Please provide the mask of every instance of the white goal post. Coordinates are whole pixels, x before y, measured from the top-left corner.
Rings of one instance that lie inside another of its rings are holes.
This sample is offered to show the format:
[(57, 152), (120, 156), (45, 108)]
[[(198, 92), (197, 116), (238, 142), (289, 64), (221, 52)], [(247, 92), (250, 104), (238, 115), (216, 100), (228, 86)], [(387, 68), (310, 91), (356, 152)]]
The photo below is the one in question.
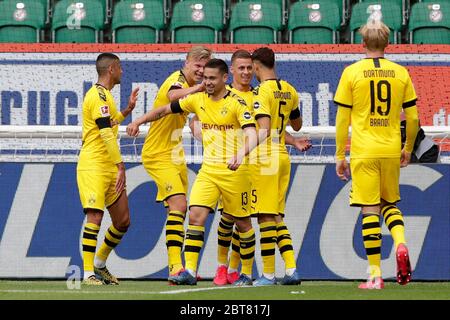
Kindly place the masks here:
[[(81, 126), (26, 126), (2, 125), (0, 129), (0, 162), (76, 162), (81, 144), (81, 136), (82, 130)], [(293, 163), (333, 163), (335, 148), (335, 126), (314, 126), (312, 127), (303, 127), (299, 132), (295, 132), (288, 126), (287, 131), (296, 137), (303, 136), (311, 139), (313, 147), (304, 153), (287, 146)], [(139, 136), (135, 138), (126, 135), (126, 126), (119, 126), (119, 141), (124, 161), (129, 162), (141, 162), (140, 151), (149, 126), (141, 126)], [(441, 148), (441, 163), (450, 163), (450, 126), (423, 126), (422, 128), (427, 136), (433, 139)], [(195, 140), (191, 134), (190, 129), (186, 126), (183, 131), (183, 144), (188, 163), (201, 163), (202, 155), (202, 148), (201, 143)]]

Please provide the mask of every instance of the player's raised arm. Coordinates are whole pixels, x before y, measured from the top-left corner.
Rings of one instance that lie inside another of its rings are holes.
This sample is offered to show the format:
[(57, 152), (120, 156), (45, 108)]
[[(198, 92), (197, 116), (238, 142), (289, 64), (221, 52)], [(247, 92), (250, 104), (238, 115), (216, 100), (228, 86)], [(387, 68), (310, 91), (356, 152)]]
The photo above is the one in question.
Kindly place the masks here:
[(200, 83), (195, 85), (191, 87), (185, 88), (174, 89), (170, 90), (167, 94), (168, 99), (172, 102), (181, 99), (186, 96), (190, 94), (191, 94), (204, 91), (205, 89), (203, 82)]
[[(132, 92), (129, 98), (127, 108), (123, 110), (120, 111), (120, 113), (123, 117), (123, 119), (127, 117), (134, 109), (136, 105), (137, 100), (139, 93), (140, 88), (138, 87), (132, 91)], [(120, 121), (121, 122), (124, 120)]]
[(129, 136), (137, 136), (139, 133), (139, 126), (146, 123), (155, 121), (163, 117), (173, 113), (178, 113), (182, 112), (178, 101), (176, 101), (158, 108), (153, 109), (137, 119), (130, 123), (127, 127), (126, 131)]

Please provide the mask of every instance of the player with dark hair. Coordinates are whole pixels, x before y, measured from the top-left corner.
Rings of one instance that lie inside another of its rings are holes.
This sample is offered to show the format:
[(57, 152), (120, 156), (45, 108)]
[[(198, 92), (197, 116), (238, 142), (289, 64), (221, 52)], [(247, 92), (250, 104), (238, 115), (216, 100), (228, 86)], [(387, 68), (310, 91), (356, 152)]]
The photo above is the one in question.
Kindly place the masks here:
[[(77, 182), (81, 201), (86, 218), (82, 240), (82, 253), (84, 273), (84, 284), (91, 285), (114, 284), (119, 283), (116, 277), (112, 275), (106, 267), (106, 261), (110, 253), (120, 242), (130, 224), (130, 218), (126, 188), (125, 166), (122, 160), (117, 141), (118, 126), (134, 109), (137, 99), (139, 87), (132, 91), (126, 110), (118, 111), (110, 91), (115, 85), (120, 83), (122, 72), (120, 61), (116, 55), (109, 53), (101, 53), (96, 60), (96, 67), (98, 75), (98, 81), (86, 94), (82, 107), (82, 145), (77, 166)], [(96, 252), (97, 239), (105, 207), (107, 208), (112, 220), (112, 224), (108, 229), (100, 249)]]
[[(291, 236), (287, 227), (283, 220), (285, 213), (285, 201), (290, 178), (290, 158), (285, 146), (286, 126), (289, 121), (294, 131), (300, 131), (302, 124), (299, 108), (299, 97), (295, 88), (288, 82), (277, 77), (275, 66), (275, 55), (272, 49), (263, 46), (252, 53), (252, 59), (256, 78), (261, 84), (254, 90), (253, 107), (258, 127), (258, 135), (259, 141), (256, 171), (252, 176), (252, 196), (257, 199), (254, 212), (257, 213), (261, 236), (261, 252), (263, 263), (263, 271), (261, 276), (254, 285), (262, 286), (276, 284), (275, 271), (275, 249), (277, 245), (285, 263), (285, 277), (279, 282), (283, 285), (296, 285), (302, 283), (298, 274)], [(305, 151), (311, 145), (306, 140)]]
[(189, 224), (186, 234), (184, 254), (185, 258), (185, 270), (171, 280), (176, 284), (196, 285), (197, 281), (197, 268), (199, 255), (204, 243), (205, 222), (209, 213), (213, 213), (220, 196), (223, 203), (223, 211), (232, 216), (238, 228), (240, 235), (240, 255), (242, 263), (242, 272), (239, 279), (235, 284), (240, 286), (253, 284), (251, 279), (255, 245), (255, 237), (250, 218), (250, 206), (248, 200), (251, 187), (248, 166), (246, 157), (257, 144), (257, 140), (254, 120), (251, 110), (241, 98), (228, 90), (225, 85), (228, 78), (228, 68), (225, 62), (219, 59), (211, 59), (206, 63), (203, 78), (206, 92), (192, 94), (182, 99), (153, 110), (129, 124), (126, 132), (131, 136), (137, 135), (141, 124), (154, 121), (174, 113), (188, 112), (196, 114), (201, 122), (202, 134), (201, 134), (204, 147), (202, 166), (192, 187), (189, 202)]

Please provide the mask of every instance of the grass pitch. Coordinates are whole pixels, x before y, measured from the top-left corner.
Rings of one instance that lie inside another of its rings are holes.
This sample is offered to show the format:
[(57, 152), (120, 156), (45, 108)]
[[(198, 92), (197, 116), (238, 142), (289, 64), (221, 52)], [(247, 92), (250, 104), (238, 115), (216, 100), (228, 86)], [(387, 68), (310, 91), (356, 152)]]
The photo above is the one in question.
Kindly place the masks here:
[(385, 282), (385, 290), (362, 290), (357, 288), (359, 282), (353, 281), (303, 281), (300, 286), (283, 286), (279, 285), (263, 287), (235, 287), (231, 286), (217, 287), (210, 281), (200, 281), (197, 286), (168, 286), (166, 281), (121, 281), (119, 286), (108, 285), (96, 287), (83, 285), (79, 288), (69, 289), (65, 280), (40, 281), (36, 280), (31, 281), (21, 280), (0, 280), (0, 300), (197, 300), (201, 301), (208, 300), (446, 300), (450, 300), (450, 282), (412, 282), (405, 286), (401, 286), (394, 282)]

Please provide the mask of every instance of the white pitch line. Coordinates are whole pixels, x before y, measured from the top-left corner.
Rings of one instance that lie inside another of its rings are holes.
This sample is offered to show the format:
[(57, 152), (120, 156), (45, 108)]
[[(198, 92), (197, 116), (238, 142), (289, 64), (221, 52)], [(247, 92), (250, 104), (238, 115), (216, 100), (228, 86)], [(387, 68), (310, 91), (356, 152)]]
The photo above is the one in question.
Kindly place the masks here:
[(78, 289), (56, 290), (52, 290), (14, 289), (0, 289), (0, 293), (64, 293), (73, 294), (71, 293), (80, 294), (103, 294), (101, 293), (110, 294), (137, 294), (141, 295), (162, 294), (175, 294), (193, 292), (208, 291), (215, 290), (230, 289), (243, 288), (241, 287), (236, 287), (229, 286), (225, 287), (211, 287), (201, 288), (185, 289), (181, 289), (162, 291), (126, 291), (122, 290), (116, 291), (89, 291)]
[(174, 294), (190, 292), (196, 292), (205, 291), (216, 290), (227, 289), (254, 288), (251, 286), (245, 286), (241, 287), (231, 286), (225, 286), (221, 287), (210, 287), (202, 288), (184, 289), (172, 290), (166, 291), (162, 291), (158, 293), (161, 294)]

